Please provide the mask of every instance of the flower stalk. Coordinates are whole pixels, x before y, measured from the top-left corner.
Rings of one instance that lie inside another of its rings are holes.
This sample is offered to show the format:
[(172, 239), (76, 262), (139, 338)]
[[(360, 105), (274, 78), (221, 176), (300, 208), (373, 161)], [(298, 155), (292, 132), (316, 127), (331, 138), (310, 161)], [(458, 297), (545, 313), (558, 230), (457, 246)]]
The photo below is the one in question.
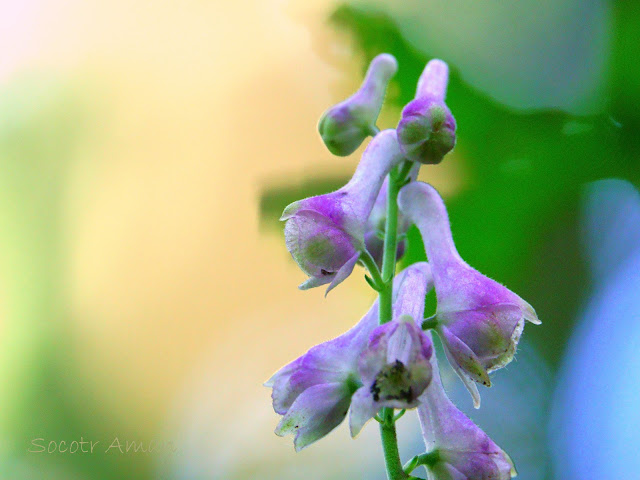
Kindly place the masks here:
[[(392, 320), (393, 279), (395, 274), (396, 263), (398, 214), (397, 196), (411, 167), (411, 162), (407, 162), (400, 168), (396, 167), (390, 172), (387, 205), (387, 214), (386, 218), (381, 278), (383, 287), (379, 291), (379, 321), (380, 325), (386, 324)], [(402, 415), (395, 416), (394, 409), (386, 407), (381, 412), (380, 432), (388, 480), (403, 480), (409, 478), (403, 469), (398, 447), (395, 422)], [(367, 266), (373, 278), (379, 273), (375, 262), (371, 267)]]

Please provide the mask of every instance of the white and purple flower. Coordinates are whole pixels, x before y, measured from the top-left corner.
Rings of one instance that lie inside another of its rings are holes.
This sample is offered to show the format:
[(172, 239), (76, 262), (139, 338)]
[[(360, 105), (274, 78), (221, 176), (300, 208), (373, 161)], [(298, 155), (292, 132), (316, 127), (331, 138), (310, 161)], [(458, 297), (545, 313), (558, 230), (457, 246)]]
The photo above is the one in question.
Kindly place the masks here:
[(285, 237), (287, 248), (298, 265), (310, 278), (299, 287), (303, 290), (329, 283), (328, 292), (350, 275), (365, 247), (365, 238), (366, 224), (387, 174), (404, 159), (399, 148), (394, 130), (387, 130), (378, 134), (367, 147), (351, 180), (342, 188), (334, 192), (297, 201), (286, 207), (280, 220), (286, 220)]
[[(393, 404), (417, 406), (416, 400), (430, 380), (430, 366), (425, 364), (431, 354), (431, 349), (421, 345), (424, 334), (418, 327), (408, 330), (404, 323), (396, 321), (378, 327), (378, 300), (368, 312), (357, 325), (339, 337), (311, 348), (308, 352), (276, 372), (264, 385), (271, 387), (274, 411), (283, 416), (276, 430), (277, 435), (295, 434), (294, 443), (296, 450), (300, 450), (326, 435), (343, 421), (351, 404), (352, 434), (356, 434), (365, 422), (373, 416), (380, 407)], [(425, 295), (432, 284), (429, 266), (425, 261), (412, 265), (397, 275), (394, 281), (394, 303), (397, 311), (403, 311), (421, 318)], [(399, 377), (399, 399), (394, 404), (391, 376), (385, 384), (380, 374), (390, 363), (392, 368), (398, 361), (403, 362), (407, 375)], [(365, 418), (361, 414), (365, 400), (372, 413)], [(382, 356), (386, 351), (393, 352), (388, 362)], [(352, 396), (364, 389), (369, 395)], [(419, 332), (420, 340), (413, 340)]]
[(480, 396), (475, 382), (490, 386), (489, 373), (505, 366), (512, 360), (526, 320), (536, 324), (540, 323), (534, 310), (528, 303), (502, 285), (481, 274), (466, 263), (459, 255), (453, 242), (447, 213), (443, 200), (433, 186), (420, 182), (414, 182), (401, 189), (398, 199), (399, 208), (420, 230), (429, 262), (432, 269), (437, 300), (437, 308), (435, 319), (436, 330), (442, 339), (447, 357), (455, 370), (470, 391), (477, 409), (480, 404)]

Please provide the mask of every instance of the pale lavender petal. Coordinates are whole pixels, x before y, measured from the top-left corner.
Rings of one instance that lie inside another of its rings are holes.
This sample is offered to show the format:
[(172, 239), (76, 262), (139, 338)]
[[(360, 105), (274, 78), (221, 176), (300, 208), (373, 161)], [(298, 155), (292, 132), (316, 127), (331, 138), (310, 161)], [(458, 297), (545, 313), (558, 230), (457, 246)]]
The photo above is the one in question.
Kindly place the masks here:
[(453, 359), (455, 364), (465, 372), (475, 381), (489, 387), (491, 384), (489, 376), (474, 352), (469, 346), (452, 333), (450, 329), (443, 325), (439, 325), (436, 331), (440, 334), (444, 348), (446, 349)]
[(351, 436), (353, 437), (357, 436), (365, 424), (376, 415), (380, 408), (380, 405), (375, 402), (369, 389), (362, 387), (356, 391), (352, 398), (349, 422)]
[(352, 393), (342, 383), (319, 384), (307, 389), (297, 398), (279, 424), (275, 431), (276, 435), (283, 436), (289, 434), (295, 434), (294, 444), (296, 451), (299, 451), (327, 434), (343, 421), (347, 413)]
[[(481, 398), (477, 386), (471, 373), (463, 368), (457, 357), (453, 355), (451, 347), (446, 336), (441, 333), (442, 342), (445, 354), (450, 364), (469, 392), (472, 398), (474, 407), (476, 409), (480, 408), (481, 402)], [(470, 358), (467, 362), (472, 363), (474, 359)], [(475, 371), (475, 368), (471, 369)]]
[(325, 275), (318, 277), (311, 277), (299, 285), (298, 288), (301, 290), (306, 290), (327, 284), (331, 282), (335, 275), (334, 273), (329, 275)]
[(426, 262), (420, 266), (412, 268), (411, 270), (407, 269), (399, 284), (393, 306), (393, 314), (395, 319), (403, 315), (408, 315), (412, 317), (416, 323), (421, 324), (424, 316), (425, 299), (426, 295), (433, 285), (433, 279), (429, 265)]
[(297, 369), (302, 359), (298, 358), (283, 367), (271, 376), (267, 381), (263, 383), (263, 386), (271, 388), (275, 383), (289, 378), (293, 372)]
[(415, 98), (427, 96), (441, 100), (445, 100), (449, 76), (449, 70), (448, 66), (444, 61), (437, 59), (432, 59), (426, 65), (418, 81), (416, 94)]
[(341, 267), (333, 278), (331, 283), (325, 292), (325, 296), (334, 288), (346, 279), (352, 272), (354, 268), (360, 257), (360, 253), (356, 254)]

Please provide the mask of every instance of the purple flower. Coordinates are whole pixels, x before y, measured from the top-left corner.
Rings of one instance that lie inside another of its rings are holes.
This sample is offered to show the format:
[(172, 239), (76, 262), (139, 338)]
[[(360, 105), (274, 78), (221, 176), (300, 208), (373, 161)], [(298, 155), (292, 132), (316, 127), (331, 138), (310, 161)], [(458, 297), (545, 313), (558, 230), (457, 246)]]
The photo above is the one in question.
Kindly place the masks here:
[(371, 142), (365, 151), (352, 179), (342, 188), (334, 192), (304, 199), (291, 204), (284, 210), (281, 220), (286, 220), (285, 237), (287, 248), (298, 265), (310, 278), (299, 286), (302, 290), (330, 283), (329, 291), (349, 276), (365, 246), (364, 236), (367, 220), (386, 176), (403, 158), (398, 146), (395, 131), (387, 130), (378, 134)]
[(397, 60), (390, 54), (380, 54), (372, 60), (363, 83), (358, 91), (346, 100), (328, 109), (322, 116), (318, 125), (319, 132), (327, 148), (334, 154), (340, 156), (347, 156), (357, 149), (367, 136), (374, 135), (377, 130), (376, 122), (383, 103), (386, 89), (390, 79), (397, 72)]
[(451, 112), (444, 102), (448, 80), (448, 67), (446, 63), (440, 60), (434, 59), (427, 64), (419, 80), (415, 99), (406, 105), (402, 113), (402, 117), (397, 129), (400, 146), (408, 159), (425, 164), (436, 164), (441, 162), (445, 154), (452, 150), (455, 144), (456, 138), (455, 134), (456, 124)]
[(474, 400), (474, 405), (479, 408), (480, 398), (475, 382), (490, 386), (489, 373), (506, 365), (512, 360), (526, 319), (535, 324), (540, 323), (534, 310), (528, 303), (502, 285), (481, 274), (461, 259), (454, 245), (446, 209), (441, 197), (433, 187), (421, 182), (414, 182), (401, 189), (398, 199), (400, 209), (420, 230), (433, 274), (437, 299), (436, 330), (442, 339), (447, 357), (455, 370), (469, 390)]
[(358, 362), (358, 369), (362, 385), (353, 395), (350, 419), (351, 436), (357, 435), (367, 421), (374, 417), (381, 408), (385, 407), (409, 409), (418, 406), (420, 397), (429, 384), (432, 374), (429, 360), (433, 353), (432, 343), (415, 321), (423, 318), (425, 296), (430, 285), (430, 273), (413, 269), (408, 272), (399, 290), (397, 299), (394, 305), (394, 320), (379, 326), (371, 333), (367, 347), (361, 353)]
[[(274, 374), (264, 385), (272, 388), (273, 409), (283, 417), (275, 431), (277, 435), (295, 434), (294, 445), (298, 451), (326, 435), (343, 421), (348, 411), (352, 396), (362, 385), (359, 370), (359, 357), (368, 344), (370, 335), (378, 325), (378, 301), (376, 301), (368, 312), (357, 325), (339, 337), (311, 348), (307, 353), (287, 365)], [(394, 302), (399, 305), (406, 305), (409, 301), (408, 289), (416, 288), (424, 301), (424, 294), (431, 284), (431, 276), (429, 267), (426, 261), (412, 265), (396, 276), (394, 280)], [(415, 285), (419, 281), (423, 285)]]
[[(381, 188), (370, 215), (367, 221), (365, 233), (365, 243), (367, 250), (372, 256), (381, 269), (382, 263), (384, 243), (384, 236), (386, 228), (387, 207), (388, 201), (388, 177), (384, 182)], [(410, 222), (399, 212), (397, 232), (398, 236), (397, 253), (396, 257), (398, 261), (403, 257), (406, 247), (406, 240), (404, 237), (410, 226)], [(409, 174), (410, 181), (415, 181), (419, 172), (420, 164), (415, 163)]]
[(430, 480), (507, 480), (517, 475), (514, 466), (508, 455), (450, 401), (444, 390), (440, 379), (436, 357), (433, 354), (432, 361), (433, 378), (430, 385), (421, 399), (424, 403), (417, 409), (428, 454), (422, 456), (421, 463), (427, 467)]

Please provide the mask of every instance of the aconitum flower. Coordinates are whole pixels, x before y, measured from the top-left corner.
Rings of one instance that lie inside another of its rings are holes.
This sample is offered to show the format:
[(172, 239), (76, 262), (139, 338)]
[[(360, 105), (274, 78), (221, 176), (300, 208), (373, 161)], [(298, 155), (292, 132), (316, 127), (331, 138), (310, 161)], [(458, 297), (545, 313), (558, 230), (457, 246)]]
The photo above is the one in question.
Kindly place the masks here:
[(384, 180), (393, 167), (403, 160), (394, 130), (387, 130), (378, 134), (367, 147), (351, 180), (342, 188), (334, 192), (304, 199), (291, 204), (284, 210), (281, 220), (286, 220), (285, 237), (287, 248), (298, 265), (310, 278), (299, 286), (302, 290), (330, 283), (327, 292), (340, 283), (349, 276), (365, 247), (364, 235), (367, 221)]
[[(380, 268), (382, 267), (382, 262), (384, 250), (384, 236), (386, 228), (388, 197), (388, 184), (389, 180), (387, 177), (382, 186), (370, 215), (367, 221), (365, 232), (365, 243), (367, 250), (372, 256)], [(410, 226), (410, 222), (399, 212), (397, 222), (397, 231), (398, 239), (396, 260), (400, 260), (403, 256), (406, 248), (406, 240), (404, 237)], [(420, 164), (414, 163), (408, 177), (410, 181), (415, 181), (419, 172)]]
[(420, 463), (427, 467), (429, 480), (507, 480), (517, 475), (514, 466), (508, 455), (450, 401), (444, 390), (440, 378), (436, 358), (434, 354), (431, 360), (433, 375), (431, 383), (422, 398), (423, 404), (418, 407), (418, 413), (428, 454), (420, 456)]
[(446, 63), (435, 58), (427, 64), (419, 80), (415, 99), (406, 105), (402, 112), (402, 117), (397, 129), (400, 146), (408, 159), (425, 164), (435, 164), (440, 163), (445, 155), (454, 148), (456, 137), (455, 133), (456, 127), (455, 119), (444, 102), (448, 81), (448, 67)]
[(359, 90), (346, 100), (328, 109), (322, 116), (318, 125), (319, 132), (327, 148), (334, 154), (340, 156), (347, 156), (357, 149), (367, 136), (374, 135), (377, 130), (376, 122), (383, 103), (386, 89), (389, 82), (397, 70), (397, 60), (390, 54), (381, 54), (374, 58), (370, 65), (365, 78)]
[(394, 307), (394, 320), (379, 326), (372, 332), (367, 346), (360, 355), (358, 365), (362, 385), (353, 395), (350, 419), (351, 436), (357, 435), (367, 421), (375, 416), (380, 409), (384, 407), (407, 409), (418, 406), (420, 397), (429, 384), (432, 374), (429, 360), (433, 353), (432, 344), (415, 320), (423, 317), (425, 296), (430, 285), (430, 275), (426, 276), (424, 271), (412, 270), (407, 273), (401, 286)]
[[(340, 424), (347, 414), (352, 396), (362, 385), (358, 365), (359, 357), (368, 344), (370, 335), (378, 325), (379, 308), (377, 299), (367, 314), (350, 330), (336, 338), (311, 348), (308, 352), (279, 370), (264, 385), (272, 388), (273, 409), (279, 414), (283, 416), (275, 432), (279, 435), (295, 434), (294, 445), (298, 451), (323, 437)], [(409, 290), (417, 288), (417, 295), (431, 287), (431, 274), (427, 262), (420, 262), (412, 265), (397, 275), (394, 281), (394, 303), (404, 305), (408, 302)]]
[(471, 393), (476, 409), (480, 404), (480, 396), (475, 382), (490, 386), (489, 373), (506, 365), (512, 360), (526, 319), (535, 324), (540, 323), (534, 310), (528, 303), (502, 285), (481, 274), (466, 263), (459, 255), (453, 242), (447, 213), (443, 200), (433, 187), (421, 182), (414, 182), (402, 188), (398, 198), (399, 208), (420, 230), (433, 274), (437, 300), (437, 308), (434, 320), (436, 330), (442, 339), (448, 359)]

